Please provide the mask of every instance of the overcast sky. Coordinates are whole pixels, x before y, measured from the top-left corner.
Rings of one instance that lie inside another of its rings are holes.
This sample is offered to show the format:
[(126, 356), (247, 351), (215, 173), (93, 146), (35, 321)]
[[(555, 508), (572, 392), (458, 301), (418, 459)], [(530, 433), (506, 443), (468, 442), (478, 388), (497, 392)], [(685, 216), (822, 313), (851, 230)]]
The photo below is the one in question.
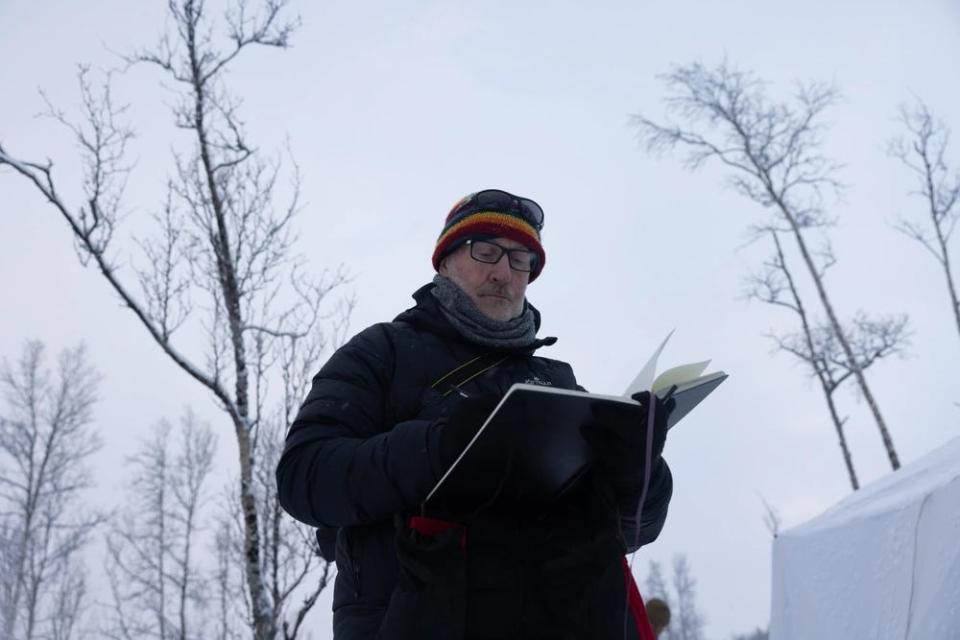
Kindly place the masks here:
[[(677, 328), (662, 365), (711, 358), (731, 379), (671, 434), (666, 451), (676, 482), (669, 520), (659, 540), (639, 553), (634, 567), (641, 581), (648, 561), (686, 552), (693, 566), (709, 638), (722, 639), (769, 622), (770, 538), (764, 526), (760, 494), (780, 511), (787, 527), (809, 519), (849, 493), (849, 483), (821, 394), (795, 362), (773, 351), (765, 332), (793, 327), (790, 315), (742, 298), (742, 278), (768, 255), (762, 243), (744, 248), (745, 226), (765, 220), (763, 210), (726, 189), (718, 166), (691, 175), (673, 158), (652, 159), (639, 150), (629, 114), (661, 115), (663, 90), (656, 76), (678, 63), (727, 61), (770, 81), (773, 94), (786, 95), (795, 79), (834, 82), (845, 99), (829, 111), (829, 153), (845, 166), (840, 177), (850, 186), (843, 201), (830, 204), (840, 223), (831, 233), (839, 261), (827, 281), (840, 314), (909, 312), (914, 336), (909, 358), (882, 362), (867, 374), (904, 463), (960, 434), (960, 390), (956, 380), (960, 343), (950, 315), (942, 274), (921, 247), (890, 228), (897, 216), (920, 210), (908, 173), (884, 153), (899, 102), (919, 96), (956, 128), (960, 128), (956, 61), (960, 59), (960, 4), (954, 0), (651, 2), (357, 2), (296, 3), (304, 21), (290, 51), (251, 51), (236, 64), (230, 79), (254, 142), (267, 153), (281, 152), (287, 138), (304, 177), (299, 247), (316, 270), (344, 263), (355, 276), (354, 330), (391, 318), (410, 304), (409, 294), (433, 276), (429, 259), (447, 209), (466, 192), (496, 186), (535, 198), (546, 209), (546, 270), (527, 293), (543, 315), (542, 334), (561, 338), (545, 355), (570, 361), (583, 385), (600, 393), (620, 393), (669, 329)], [(16, 356), (25, 338), (41, 338), (54, 350), (83, 341), (105, 377), (96, 421), (108, 444), (96, 461), (104, 497), (122, 477), (121, 460), (158, 419), (177, 416), (187, 403), (216, 423), (227, 463), (234, 459), (230, 429), (207, 395), (163, 357), (97, 273), (78, 264), (66, 225), (23, 179), (0, 170), (0, 355)], [(33, 117), (43, 108), (39, 87), (67, 111), (76, 108), (75, 64), (116, 65), (111, 53), (154, 42), (163, 23), (164, 2), (0, 0), (0, 139), (14, 155), (56, 159), (62, 190), (76, 202), (78, 178), (73, 141), (54, 122)], [(129, 186), (129, 229), (143, 229), (143, 217), (160, 204), (175, 134), (157, 74), (145, 69), (119, 77), (117, 89), (141, 133), (133, 149), (138, 164)], [(865, 482), (890, 472), (875, 425), (853, 393), (840, 393), (857, 471)], [(317, 638), (328, 637), (326, 614), (317, 617)], [(960, 164), (960, 141), (955, 141), (951, 160)]]

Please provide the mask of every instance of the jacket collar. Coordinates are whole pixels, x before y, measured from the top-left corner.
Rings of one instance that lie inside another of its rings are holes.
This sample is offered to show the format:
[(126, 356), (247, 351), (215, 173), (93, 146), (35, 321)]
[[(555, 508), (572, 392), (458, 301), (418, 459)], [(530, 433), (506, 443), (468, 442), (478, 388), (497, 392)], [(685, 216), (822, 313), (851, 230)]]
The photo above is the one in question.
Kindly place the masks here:
[[(441, 311), (438, 302), (429, 291), (435, 286), (432, 282), (423, 286), (412, 294), (416, 304), (398, 315), (394, 321), (405, 322), (424, 329), (443, 337), (462, 341), (466, 341), (460, 333), (454, 328)], [(532, 353), (540, 347), (553, 345), (557, 341), (556, 337), (537, 338), (530, 346), (514, 349), (505, 349), (505, 351), (513, 351), (525, 353)], [(527, 301), (528, 306), (534, 314), (535, 327), (539, 330), (541, 323), (541, 316), (538, 310)]]

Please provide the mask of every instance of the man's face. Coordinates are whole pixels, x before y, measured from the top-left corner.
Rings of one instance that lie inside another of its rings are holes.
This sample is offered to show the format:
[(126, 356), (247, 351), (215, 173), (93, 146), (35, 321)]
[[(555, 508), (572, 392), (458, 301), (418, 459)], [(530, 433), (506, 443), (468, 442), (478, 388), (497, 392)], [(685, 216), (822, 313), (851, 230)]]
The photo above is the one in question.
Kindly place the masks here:
[[(529, 278), (529, 272), (516, 271), (509, 266), (508, 256), (504, 254), (496, 264), (483, 263), (472, 258), (469, 245), (465, 244), (446, 257), (442, 262), (439, 270), (440, 274), (455, 282), (470, 298), (482, 313), (493, 320), (506, 321), (519, 316), (523, 309), (525, 293)], [(526, 249), (521, 243), (505, 238), (496, 238), (493, 242), (507, 249)]]

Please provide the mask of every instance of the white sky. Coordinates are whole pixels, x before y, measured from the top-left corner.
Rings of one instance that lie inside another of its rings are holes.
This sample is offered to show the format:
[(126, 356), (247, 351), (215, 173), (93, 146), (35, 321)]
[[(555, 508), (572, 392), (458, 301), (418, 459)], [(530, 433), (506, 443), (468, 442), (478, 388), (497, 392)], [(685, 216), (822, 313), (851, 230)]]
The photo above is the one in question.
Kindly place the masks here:
[[(638, 110), (659, 117), (662, 87), (654, 77), (676, 63), (729, 61), (772, 82), (774, 91), (787, 91), (794, 79), (834, 81), (846, 98), (828, 114), (833, 125), (829, 147), (851, 189), (831, 210), (841, 218), (833, 237), (839, 262), (827, 280), (839, 312), (848, 318), (859, 308), (882, 313), (909, 312), (915, 334), (910, 358), (879, 363), (868, 375), (903, 462), (910, 461), (958, 434), (960, 393), (951, 371), (960, 360), (960, 342), (951, 321), (942, 275), (924, 250), (889, 227), (898, 214), (919, 210), (907, 172), (884, 153), (898, 103), (918, 95), (955, 127), (960, 127), (960, 99), (954, 66), (960, 58), (960, 4), (955, 1), (659, 2), (473, 2), (300, 2), (304, 23), (290, 51), (250, 51), (230, 76), (254, 142), (273, 153), (288, 136), (305, 179), (300, 248), (317, 268), (344, 262), (355, 275), (355, 331), (409, 307), (409, 294), (433, 275), (428, 259), (448, 207), (466, 192), (496, 186), (535, 198), (546, 208), (547, 269), (528, 293), (545, 317), (541, 334), (561, 337), (545, 355), (570, 360), (582, 383), (596, 392), (620, 392), (669, 329), (678, 328), (661, 361), (664, 366), (709, 357), (732, 377), (671, 435), (666, 454), (675, 472), (675, 496), (662, 538), (639, 554), (635, 566), (641, 579), (647, 561), (687, 552), (695, 572), (709, 638), (724, 638), (768, 623), (770, 589), (770, 544), (759, 493), (781, 511), (786, 527), (802, 522), (848, 494), (850, 488), (821, 394), (792, 360), (773, 352), (764, 332), (793, 327), (786, 312), (741, 300), (741, 278), (767, 255), (763, 245), (742, 249), (745, 225), (764, 219), (758, 207), (728, 191), (716, 166), (689, 175), (676, 158), (650, 159), (638, 149), (627, 117)], [(83, 339), (106, 378), (97, 415), (107, 445), (97, 462), (105, 496), (123, 475), (120, 461), (154, 422), (189, 403), (219, 426), (225, 461), (234, 459), (230, 431), (207, 396), (159, 353), (98, 274), (78, 264), (66, 226), (23, 180), (3, 171), (0, 182), (0, 355), (16, 356), (25, 337), (44, 339), (53, 351)], [(73, 141), (52, 121), (32, 117), (43, 108), (38, 86), (63, 108), (76, 107), (75, 63), (114, 64), (104, 45), (120, 51), (153, 42), (163, 21), (163, 2), (0, 1), (0, 138), (12, 154), (57, 160), (61, 189), (74, 198), (78, 186)], [(140, 136), (133, 149), (138, 165), (129, 187), (131, 230), (161, 201), (173, 132), (155, 72), (145, 70), (119, 78), (118, 93), (130, 105)], [(889, 471), (874, 423), (852, 393), (840, 393), (855, 463), (864, 482)], [(318, 617), (316, 638), (327, 637), (326, 615)]]

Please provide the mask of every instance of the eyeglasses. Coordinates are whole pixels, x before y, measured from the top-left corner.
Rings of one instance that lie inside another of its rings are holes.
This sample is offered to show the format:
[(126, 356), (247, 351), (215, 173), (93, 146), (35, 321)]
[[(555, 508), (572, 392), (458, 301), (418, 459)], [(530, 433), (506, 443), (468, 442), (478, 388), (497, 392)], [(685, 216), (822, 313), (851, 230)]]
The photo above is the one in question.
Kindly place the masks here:
[(508, 263), (511, 269), (522, 272), (532, 272), (537, 264), (538, 258), (537, 254), (526, 249), (509, 249), (491, 241), (479, 240), (467, 240), (466, 244), (470, 246), (470, 254), (473, 259), (483, 263), (492, 264), (497, 264), (505, 253), (508, 257)]
[(520, 197), (498, 189), (489, 189), (474, 193), (466, 197), (454, 206), (447, 219), (450, 221), (456, 218), (480, 211), (488, 210), (515, 215), (526, 221), (538, 231), (543, 228), (544, 220), (544, 213), (540, 205), (531, 199)]

